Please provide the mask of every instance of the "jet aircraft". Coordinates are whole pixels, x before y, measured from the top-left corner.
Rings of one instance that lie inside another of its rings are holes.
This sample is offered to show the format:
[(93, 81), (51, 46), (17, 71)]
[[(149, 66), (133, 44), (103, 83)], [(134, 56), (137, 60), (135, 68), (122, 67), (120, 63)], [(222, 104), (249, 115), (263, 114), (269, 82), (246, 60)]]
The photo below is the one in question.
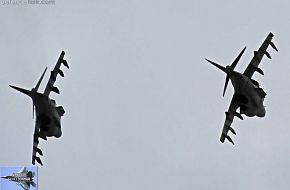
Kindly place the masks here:
[(41, 160), (37, 155), (37, 153), (42, 156), (44, 155), (39, 147), (38, 149), (39, 139), (40, 138), (47, 141), (47, 137), (54, 137), (58, 138), (62, 136), (61, 123), (61, 118), (65, 112), (64, 108), (61, 106), (57, 106), (55, 100), (49, 98), (50, 92), (54, 92), (58, 94), (60, 93), (57, 87), (53, 86), (55, 82), (58, 74), (64, 78), (64, 73), (60, 68), (62, 64), (68, 68), (69, 68), (67, 61), (64, 58), (65, 53), (66, 52), (62, 51), (54, 68), (50, 73), (50, 77), (46, 86), (44, 93), (37, 92), (40, 85), (47, 69), (47, 66), (44, 71), (36, 85), (32, 90), (28, 90), (14, 86), (10, 85), (9, 86), (16, 90), (17, 90), (27, 95), (32, 98), (33, 104), (33, 119), (34, 117), (34, 111), (36, 114), (35, 127), (33, 139), (32, 165), (35, 165), (35, 159), (40, 165), (44, 165)]
[(31, 171), (28, 171), (26, 167), (23, 167), (20, 171), (11, 175), (7, 176), (2, 176), (1, 178), (9, 180), (16, 183), (16, 184), (21, 186), (24, 190), (29, 190), (30, 188), (30, 186), (36, 187), (36, 185), (34, 181), (33, 180), (34, 175), (35, 177), (35, 173)]
[[(242, 114), (243, 114), (249, 117), (257, 116), (258, 117), (264, 117), (266, 113), (263, 103), (266, 95), (265, 91), (261, 88), (259, 84), (256, 80), (252, 79), (253, 74), (256, 72), (264, 76), (264, 72), (258, 67), (264, 55), (271, 60), (270, 54), (266, 51), (269, 45), (278, 52), (277, 48), (272, 41), (274, 35), (270, 32), (261, 46), (258, 51), (254, 51), (254, 55), (252, 59), (243, 74), (233, 70), (237, 64), (240, 59), (246, 48), (245, 46), (240, 53), (230, 66), (225, 67), (218, 64), (208, 59), (205, 60), (207, 61), (227, 74), (223, 92), (223, 97), (224, 95), (230, 78), (232, 84), (234, 88), (234, 94), (227, 112), (225, 112), (226, 116), (220, 140), (223, 144), (226, 139), (234, 145), (234, 143), (230, 136), (228, 135), (228, 131), (231, 131), (235, 136), (236, 134), (235, 130), (231, 126), (232, 123), (235, 116), (242, 120), (243, 120)], [(240, 109), (238, 113), (237, 111), (238, 107)]]

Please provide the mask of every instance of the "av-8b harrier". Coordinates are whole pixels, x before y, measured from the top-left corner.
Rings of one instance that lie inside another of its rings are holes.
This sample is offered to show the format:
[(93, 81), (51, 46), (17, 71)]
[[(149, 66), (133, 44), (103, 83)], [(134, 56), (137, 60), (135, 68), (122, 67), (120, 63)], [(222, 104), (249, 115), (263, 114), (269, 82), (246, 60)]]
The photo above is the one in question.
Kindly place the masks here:
[[(272, 41), (274, 35), (270, 32), (267, 37), (261, 46), (258, 51), (254, 51), (254, 56), (247, 67), (243, 74), (233, 70), (247, 47), (244, 48), (230, 66), (224, 67), (214, 62), (207, 59), (206, 60), (221, 70), (226, 73), (226, 79), (223, 94), (224, 96), (228, 83), (229, 79), (230, 79), (234, 88), (234, 94), (229, 107), (228, 111), (224, 113), (226, 113), (226, 117), (220, 140), (223, 144), (226, 139), (234, 145), (234, 143), (230, 136), (228, 136), (228, 131), (230, 131), (235, 135), (237, 134), (231, 126), (234, 116), (235, 116), (243, 120), (242, 114), (243, 114), (249, 117), (257, 116), (258, 117), (264, 117), (266, 112), (263, 104), (266, 94), (263, 89), (259, 85), (259, 83), (252, 78), (253, 74), (257, 72), (262, 75), (264, 75), (263, 71), (258, 67), (264, 55), (271, 59), (270, 54), (266, 51), (269, 45), (278, 52), (278, 50)], [(240, 112), (235, 111), (240, 107)]]
[(47, 137), (54, 137), (58, 138), (62, 135), (61, 126), (61, 118), (65, 112), (62, 106), (57, 106), (55, 100), (49, 98), (50, 92), (54, 92), (58, 94), (60, 93), (57, 87), (53, 86), (59, 73), (64, 78), (64, 73), (60, 68), (62, 64), (68, 68), (69, 68), (67, 62), (64, 58), (65, 53), (63, 50), (54, 68), (51, 72), (49, 80), (43, 93), (37, 92), (41, 82), (47, 69), (46, 67), (44, 71), (35, 87), (30, 90), (28, 90), (14, 86), (10, 85), (9, 86), (16, 90), (17, 90), (27, 95), (32, 98), (33, 104), (33, 117), (34, 115), (34, 111), (36, 112), (36, 116), (35, 127), (33, 142), (32, 164), (34, 165), (36, 160), (39, 164), (43, 165), (42, 160), (35, 154), (43, 155), (42, 151), (38, 147), (39, 142), (39, 138), (42, 138), (43, 140), (47, 140)]

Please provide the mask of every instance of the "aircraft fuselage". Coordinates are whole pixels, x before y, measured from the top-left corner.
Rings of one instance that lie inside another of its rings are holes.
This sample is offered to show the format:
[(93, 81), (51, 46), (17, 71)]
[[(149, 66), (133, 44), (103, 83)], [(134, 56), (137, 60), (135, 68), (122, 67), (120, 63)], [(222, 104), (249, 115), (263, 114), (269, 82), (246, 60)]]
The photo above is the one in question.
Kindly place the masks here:
[(47, 96), (44, 95), (40, 93), (37, 93), (32, 96), (33, 102), (35, 106), (35, 109), (37, 120), (40, 120), (41, 125), (40, 126), (40, 135), (43, 135), (49, 137), (53, 136), (58, 138), (62, 135), (61, 126), (61, 117), (58, 112), (57, 109), (55, 102)]
[(24, 182), (22, 181), (28, 182), (33, 181), (32, 176), (26, 175), (23, 175), (19, 176), (3, 176), (2, 178), (15, 182)]
[(240, 105), (239, 104), (240, 109), (240, 113), (250, 117), (256, 116), (260, 117), (264, 117), (266, 113), (265, 108), (263, 104), (266, 93), (264, 92), (262, 88), (261, 88), (250, 79), (246, 76), (238, 72), (234, 71), (233, 70), (230, 74), (230, 79), (234, 88), (235, 92), (237, 95), (239, 99)]

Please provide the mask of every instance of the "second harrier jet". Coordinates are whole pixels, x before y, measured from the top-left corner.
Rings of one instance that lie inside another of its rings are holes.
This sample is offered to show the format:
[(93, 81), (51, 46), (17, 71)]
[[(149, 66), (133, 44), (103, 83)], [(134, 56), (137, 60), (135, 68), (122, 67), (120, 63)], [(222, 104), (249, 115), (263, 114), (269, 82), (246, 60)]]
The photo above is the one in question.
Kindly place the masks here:
[[(226, 117), (220, 140), (223, 143), (226, 139), (234, 145), (233, 140), (228, 135), (228, 131), (230, 131), (235, 135), (237, 134), (231, 126), (234, 116), (235, 116), (243, 120), (242, 114), (243, 114), (249, 117), (257, 116), (260, 117), (264, 117), (266, 112), (263, 104), (266, 94), (263, 89), (259, 85), (259, 83), (252, 78), (253, 74), (257, 72), (262, 75), (264, 75), (263, 71), (258, 67), (264, 55), (271, 59), (270, 54), (266, 51), (269, 45), (278, 52), (278, 50), (272, 41), (271, 41), (274, 35), (270, 32), (267, 37), (261, 46), (258, 51), (254, 51), (254, 55), (252, 59), (243, 74), (233, 70), (247, 47), (244, 48), (230, 66), (224, 67), (214, 62), (207, 59), (206, 60), (218, 68), (226, 73), (226, 79), (223, 94), (224, 96), (228, 83), (229, 79), (230, 79), (234, 88), (234, 94), (231, 103), (227, 112), (226, 112)], [(240, 109), (239, 114), (237, 111), (238, 107)]]

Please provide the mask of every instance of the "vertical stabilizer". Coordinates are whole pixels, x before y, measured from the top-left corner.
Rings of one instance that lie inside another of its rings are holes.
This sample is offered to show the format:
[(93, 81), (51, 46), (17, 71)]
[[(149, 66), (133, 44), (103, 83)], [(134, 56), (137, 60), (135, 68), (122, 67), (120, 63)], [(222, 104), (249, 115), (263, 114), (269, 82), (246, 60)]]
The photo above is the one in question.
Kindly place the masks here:
[(46, 67), (38, 82), (35, 87), (34, 89), (37, 93), (37, 91), (41, 83), (47, 69), (47, 67)]

